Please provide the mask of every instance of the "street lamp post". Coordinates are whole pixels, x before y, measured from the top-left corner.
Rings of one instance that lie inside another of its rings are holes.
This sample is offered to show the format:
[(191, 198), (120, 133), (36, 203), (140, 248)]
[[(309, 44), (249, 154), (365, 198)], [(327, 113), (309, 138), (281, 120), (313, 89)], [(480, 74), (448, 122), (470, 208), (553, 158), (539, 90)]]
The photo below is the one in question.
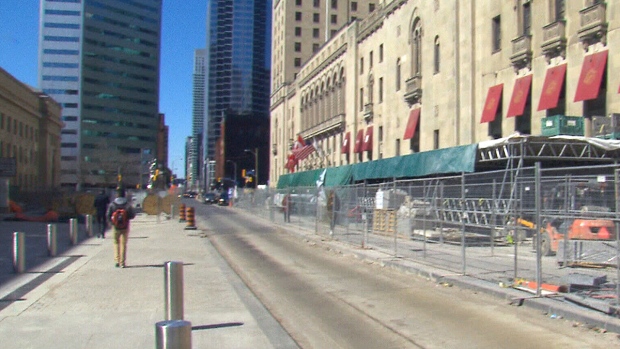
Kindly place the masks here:
[(246, 149), (243, 151), (254, 155), (255, 159), (255, 176), (256, 182), (255, 184), (257, 188), (258, 186), (258, 148), (254, 148), (256, 149), (253, 151), (249, 149)]
[(233, 164), (234, 166), (234, 176), (233, 176), (234, 178), (235, 186), (237, 186), (237, 165), (235, 161), (230, 160), (226, 160), (227, 164), (229, 162)]

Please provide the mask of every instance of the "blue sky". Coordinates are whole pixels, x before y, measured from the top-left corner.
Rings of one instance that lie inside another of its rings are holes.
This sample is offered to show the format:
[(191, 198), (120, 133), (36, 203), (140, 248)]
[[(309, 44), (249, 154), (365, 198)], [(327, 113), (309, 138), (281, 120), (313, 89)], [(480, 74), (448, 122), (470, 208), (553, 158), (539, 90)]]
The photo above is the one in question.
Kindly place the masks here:
[[(206, 41), (206, 0), (163, 0), (160, 90), (160, 111), (166, 115), (166, 123), (169, 127), (169, 167), (180, 176), (184, 176), (183, 164), (185, 139), (191, 134), (192, 88), (193, 55), (196, 48), (204, 48)], [(37, 88), (39, 0), (0, 0), (0, 66), (19, 80)]]

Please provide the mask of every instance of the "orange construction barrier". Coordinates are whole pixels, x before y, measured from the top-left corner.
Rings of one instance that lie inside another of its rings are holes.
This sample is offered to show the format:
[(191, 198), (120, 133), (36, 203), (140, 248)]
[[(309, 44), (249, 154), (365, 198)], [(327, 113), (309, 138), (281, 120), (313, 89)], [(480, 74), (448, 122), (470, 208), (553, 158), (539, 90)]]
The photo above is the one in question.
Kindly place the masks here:
[(185, 230), (196, 230), (195, 221), (195, 212), (193, 207), (187, 207), (186, 212), (187, 224), (185, 228)]
[(184, 222), (186, 221), (186, 217), (185, 212), (186, 212), (186, 208), (185, 204), (180, 204), (179, 213), (179, 222)]

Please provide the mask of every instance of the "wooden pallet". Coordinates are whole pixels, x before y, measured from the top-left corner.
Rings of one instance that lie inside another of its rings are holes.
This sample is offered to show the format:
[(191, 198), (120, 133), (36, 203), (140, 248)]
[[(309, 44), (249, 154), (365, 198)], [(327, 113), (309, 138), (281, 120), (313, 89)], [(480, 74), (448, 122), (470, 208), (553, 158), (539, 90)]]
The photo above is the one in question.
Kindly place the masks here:
[(375, 209), (373, 212), (373, 232), (384, 233), (394, 233), (396, 229), (396, 210), (392, 209)]

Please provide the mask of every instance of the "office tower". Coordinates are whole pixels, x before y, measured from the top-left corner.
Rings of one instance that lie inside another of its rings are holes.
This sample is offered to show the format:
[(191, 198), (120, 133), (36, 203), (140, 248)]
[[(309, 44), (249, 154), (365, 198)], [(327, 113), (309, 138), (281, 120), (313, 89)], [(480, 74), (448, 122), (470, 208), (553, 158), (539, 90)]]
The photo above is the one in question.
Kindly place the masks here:
[[(258, 173), (267, 173), (268, 157), (266, 145), (268, 141), (270, 56), (271, 18), (271, 0), (237, 1), (212, 0), (208, 2), (207, 17), (207, 48), (208, 64), (207, 71), (208, 79), (207, 88), (208, 100), (207, 104), (208, 122), (205, 126), (207, 137), (207, 149), (205, 160), (210, 159), (216, 161), (216, 173), (220, 173), (223, 168), (226, 177), (233, 178), (233, 166), (226, 166), (226, 160), (235, 161), (238, 171), (245, 169), (250, 170), (255, 167), (254, 157), (244, 149), (258, 149), (261, 160), (258, 165), (265, 168)], [(216, 141), (225, 135), (223, 154), (215, 154)], [(221, 134), (221, 122), (226, 119), (227, 135)], [(244, 119), (243, 123), (237, 121)]]
[(194, 63), (192, 93), (193, 94), (192, 113), (192, 136), (194, 140), (193, 144), (193, 148), (189, 154), (191, 157), (189, 160), (192, 165), (192, 171), (188, 178), (192, 178), (188, 184), (189, 188), (196, 188), (200, 183), (204, 183), (204, 168), (202, 162), (204, 149), (203, 142), (203, 135), (206, 117), (205, 110), (206, 97), (205, 93), (206, 75), (205, 77), (206, 67), (205, 62), (206, 54), (206, 50), (202, 49), (197, 49), (194, 53)]
[(61, 155), (61, 185), (66, 187), (95, 186), (108, 186), (116, 183), (119, 173), (126, 185), (146, 184), (148, 163), (155, 155), (159, 124), (159, 79), (162, 0), (107, 1), (87, 0), (41, 0), (39, 51), (39, 87), (62, 104), (62, 116), (65, 126), (62, 132)]

